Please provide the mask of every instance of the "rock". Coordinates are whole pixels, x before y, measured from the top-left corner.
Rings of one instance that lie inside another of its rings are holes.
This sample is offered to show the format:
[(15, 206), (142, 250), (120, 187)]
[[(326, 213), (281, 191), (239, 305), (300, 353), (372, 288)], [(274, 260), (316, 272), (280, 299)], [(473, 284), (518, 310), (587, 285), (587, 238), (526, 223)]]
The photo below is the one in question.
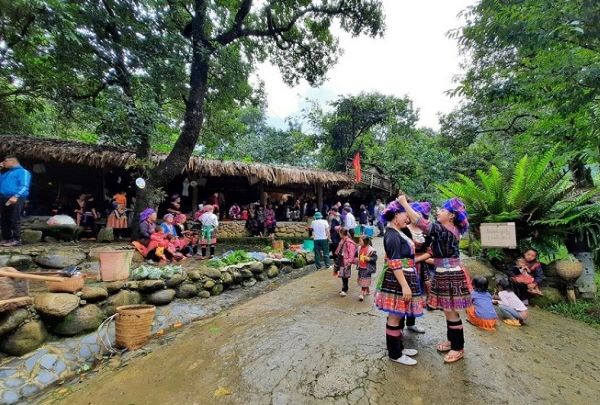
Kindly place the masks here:
[(250, 264), (249, 269), (253, 274), (258, 274), (263, 272), (264, 270), (264, 264), (261, 262), (254, 262)]
[(112, 228), (104, 227), (106, 228), (101, 228), (98, 232), (97, 237), (97, 241), (100, 242), (111, 242), (115, 240), (114, 235), (113, 229)]
[(265, 267), (267, 267), (273, 264), (274, 262), (275, 261), (271, 258), (265, 258), (262, 262)]
[(132, 262), (135, 263), (142, 263), (146, 260), (145, 259), (137, 250), (133, 252)]
[(279, 274), (279, 270), (277, 266), (273, 265), (269, 267), (267, 271), (267, 277), (269, 278), (273, 278), (278, 276)]
[(105, 315), (99, 307), (93, 304), (90, 304), (76, 309), (70, 313), (55, 326), (52, 328), (52, 332), (61, 336), (72, 336), (80, 334), (84, 332), (93, 331), (98, 328), (105, 318)]
[(24, 229), (22, 232), (21, 236), (21, 240), (23, 244), (33, 244), (42, 242), (43, 232), (38, 230)]
[(81, 268), (81, 272), (86, 275), (96, 278), (99, 273), (99, 262), (91, 262), (87, 261), (78, 266)]
[(10, 355), (17, 356), (23, 355), (36, 349), (42, 345), (48, 335), (42, 322), (38, 320), (35, 320), (30, 322), (25, 323), (18, 328), (11, 334), (4, 336), (0, 342), (0, 350)]
[(105, 299), (109, 296), (108, 292), (106, 288), (96, 286), (96, 287), (89, 286), (85, 286), (81, 291), (81, 298), (85, 300), (90, 302), (94, 302), (101, 301)]
[(75, 266), (85, 261), (87, 255), (82, 252), (73, 250), (59, 249), (49, 252), (40, 254), (34, 258), (35, 263), (44, 268), (57, 269), (61, 269), (70, 266)]
[(5, 334), (11, 332), (20, 326), (29, 316), (29, 310), (22, 308), (12, 311), (0, 313), (0, 336)]
[(127, 281), (125, 284), (124, 288), (130, 290), (138, 290), (139, 288), (139, 282), (134, 280), (132, 281)]
[(66, 293), (43, 293), (36, 296), (34, 300), (34, 306), (37, 312), (44, 316), (51, 317), (64, 317), (79, 306), (80, 298), (75, 295)]
[(44, 242), (51, 244), (55, 244), (60, 242), (57, 238), (50, 236), (45, 236), (44, 238)]
[(562, 295), (558, 289), (550, 287), (543, 287), (542, 291), (544, 295), (542, 296), (531, 297), (530, 300), (531, 304), (541, 307), (546, 307), (555, 304), (561, 303), (564, 301)]
[(8, 266), (8, 263), (10, 259), (10, 255), (0, 255), (0, 267), (4, 267)]
[(203, 288), (207, 290), (209, 290), (213, 288), (216, 284), (214, 280), (211, 279), (206, 281), (203, 284)]
[(186, 278), (184, 275), (180, 274), (176, 274), (170, 278), (165, 281), (166, 286), (169, 288), (174, 288), (178, 286), (184, 282)]
[(138, 282), (138, 288), (141, 292), (146, 293), (147, 293), (163, 289), (167, 286), (163, 280), (143, 280)]
[(222, 277), (223, 284), (227, 286), (232, 284), (233, 283), (233, 279), (232, 275), (228, 272), (222, 272), (221, 275), (221, 279)]
[(209, 291), (203, 290), (204, 291), (200, 291), (198, 294), (199, 297), (205, 299), (210, 298), (211, 294)]
[(492, 281), (495, 275), (495, 271), (491, 265), (485, 261), (469, 257), (462, 257), (461, 260), (471, 278), (479, 276), (485, 277), (488, 281)]
[(307, 264), (313, 264), (315, 261), (315, 254), (313, 252), (309, 252), (305, 254), (305, 256)]
[(107, 290), (109, 294), (115, 294), (117, 293), (124, 288), (125, 288), (126, 282), (124, 281), (114, 281), (110, 282), (104, 283), (104, 286)]
[(307, 262), (306, 259), (302, 256), (300, 255), (298, 255), (294, 258), (293, 263), (293, 267), (294, 269), (298, 269), (306, 266)]
[(221, 276), (221, 271), (218, 269), (206, 267), (207, 268), (202, 268), (199, 270), (200, 274), (213, 279), (216, 280), (220, 280)]
[(253, 273), (250, 270), (246, 269), (241, 269), (240, 272), (243, 279), (245, 280), (249, 279), (253, 277)]
[(235, 284), (240, 283), (242, 280), (242, 275), (240, 271), (236, 269), (231, 269), (233, 270), (230, 270), (234, 285)]
[(197, 281), (203, 278), (203, 276), (198, 270), (195, 270), (188, 272), (188, 278), (193, 281)]
[(198, 289), (195, 284), (185, 283), (183, 284), (182, 284), (177, 287), (175, 296), (178, 298), (190, 298), (197, 295), (198, 293)]
[(284, 274), (290, 274), (292, 272), (295, 267), (289, 266), (283, 266), (281, 269), (281, 273)]
[(211, 296), (215, 296), (220, 295), (223, 291), (224, 289), (223, 284), (216, 284), (210, 291)]
[(176, 291), (172, 289), (167, 289), (163, 290), (157, 291), (145, 297), (145, 300), (148, 304), (160, 306), (161, 305), (166, 305), (170, 303), (175, 297)]
[(256, 280), (260, 282), (265, 281), (269, 278), (268, 277), (264, 272), (259, 274), (258, 274), (255, 276)]
[(253, 278), (249, 278), (251, 279), (246, 280), (241, 284), (246, 288), (254, 286), (257, 282), (257, 280)]
[(103, 310), (106, 316), (110, 316), (116, 313), (116, 308), (120, 306), (140, 304), (141, 302), (141, 294), (135, 291), (121, 290), (116, 294), (108, 297), (103, 306)]
[(26, 270), (32, 267), (33, 263), (32, 257), (28, 255), (11, 255), (6, 264), (6, 266), (13, 267), (19, 270)]

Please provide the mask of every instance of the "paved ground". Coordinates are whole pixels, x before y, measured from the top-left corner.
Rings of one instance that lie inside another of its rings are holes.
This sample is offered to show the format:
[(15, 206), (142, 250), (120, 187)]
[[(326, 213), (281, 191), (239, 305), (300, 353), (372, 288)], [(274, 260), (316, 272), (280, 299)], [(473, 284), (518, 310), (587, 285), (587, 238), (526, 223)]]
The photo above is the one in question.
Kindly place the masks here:
[(529, 326), (514, 329), (503, 325), (494, 334), (466, 326), (467, 353), (465, 361), (446, 366), (433, 346), (445, 334), (443, 314), (430, 312), (419, 322), (428, 330), (425, 335), (407, 335), (407, 346), (419, 349), (418, 365), (411, 368), (390, 362), (386, 359), (384, 332), (385, 317), (373, 308), (371, 300), (360, 303), (355, 299), (358, 289), (354, 281), (352, 294), (344, 299), (338, 296), (339, 283), (329, 272), (321, 271), (297, 280), (212, 318), (193, 324), (146, 356), (132, 360), (125, 368), (107, 369), (77, 385), (59, 389), (39, 401), (43, 403), (90, 404), (393, 404), (401, 403), (416, 404), (594, 404), (600, 397), (600, 330), (535, 309)]

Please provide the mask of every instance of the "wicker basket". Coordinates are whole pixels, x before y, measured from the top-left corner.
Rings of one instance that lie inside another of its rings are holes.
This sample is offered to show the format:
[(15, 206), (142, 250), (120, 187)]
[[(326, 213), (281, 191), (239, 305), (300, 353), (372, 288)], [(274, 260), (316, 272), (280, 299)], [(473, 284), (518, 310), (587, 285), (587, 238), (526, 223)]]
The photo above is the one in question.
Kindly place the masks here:
[(556, 261), (556, 270), (558, 275), (563, 279), (567, 281), (578, 279), (582, 275), (583, 271), (583, 263), (576, 261), (570, 261), (564, 260), (566, 261)]
[(116, 328), (116, 337), (115, 346), (119, 348), (125, 348), (129, 350), (136, 350), (142, 347), (149, 339), (156, 308), (151, 305), (129, 305), (117, 307)]
[(81, 290), (84, 286), (84, 277), (80, 275), (80, 276), (67, 277), (63, 277), (62, 281), (52, 282), (46, 282), (47, 288), (49, 292), (61, 292), (74, 293)]

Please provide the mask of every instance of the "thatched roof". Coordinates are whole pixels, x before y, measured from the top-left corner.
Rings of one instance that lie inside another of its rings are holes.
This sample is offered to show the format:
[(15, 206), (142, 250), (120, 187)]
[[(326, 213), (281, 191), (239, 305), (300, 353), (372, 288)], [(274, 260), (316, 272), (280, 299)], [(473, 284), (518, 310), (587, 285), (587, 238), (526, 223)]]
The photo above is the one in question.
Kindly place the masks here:
[[(0, 135), (0, 154), (15, 154), (18, 158), (46, 162), (54, 162), (81, 165), (90, 167), (105, 168), (125, 167), (135, 161), (137, 155), (133, 152), (109, 146), (54, 139), (7, 135)], [(245, 163), (233, 161), (207, 160), (197, 156), (192, 156), (189, 161), (185, 172), (202, 177), (233, 177), (254, 178), (274, 186), (320, 184), (326, 186), (344, 187), (352, 183), (352, 179), (344, 173), (284, 166), (278, 166), (256, 163)], [(164, 159), (166, 155), (154, 155), (153, 158), (158, 161)]]

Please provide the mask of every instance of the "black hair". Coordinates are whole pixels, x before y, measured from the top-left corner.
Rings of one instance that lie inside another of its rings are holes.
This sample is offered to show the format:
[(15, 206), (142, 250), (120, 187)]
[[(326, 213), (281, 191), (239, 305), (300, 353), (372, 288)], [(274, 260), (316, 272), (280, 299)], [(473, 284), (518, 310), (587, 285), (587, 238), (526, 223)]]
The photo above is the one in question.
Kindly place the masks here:
[(532, 251), (536, 253), (536, 256), (539, 256), (539, 251), (536, 249), (532, 247), (530, 247), (523, 251), (523, 255), (529, 251)]
[(163, 229), (160, 225), (156, 225), (155, 227), (155, 231), (162, 231)]
[(507, 278), (503, 278), (499, 280), (498, 279), (497, 284), (501, 290), (510, 291), (512, 291), (512, 287), (508, 279)]
[(338, 231), (341, 236), (347, 236), (348, 234), (348, 230), (344, 228), (340, 228), (339, 231)]
[(386, 222), (390, 222), (395, 218), (396, 214), (397, 213), (392, 210), (386, 210), (383, 214), (382, 216), (383, 218)]
[(487, 279), (485, 277), (481, 276), (477, 276), (473, 278), (472, 283), (474, 290), (479, 292), (484, 293), (488, 291), (489, 284)]
[(344, 207), (343, 210), (346, 212), (351, 213), (352, 211), (351, 207), (347, 206), (348, 207)]
[(365, 240), (366, 245), (372, 246), (372, 241), (370, 237), (366, 235), (361, 235), (360, 237), (364, 242)]

